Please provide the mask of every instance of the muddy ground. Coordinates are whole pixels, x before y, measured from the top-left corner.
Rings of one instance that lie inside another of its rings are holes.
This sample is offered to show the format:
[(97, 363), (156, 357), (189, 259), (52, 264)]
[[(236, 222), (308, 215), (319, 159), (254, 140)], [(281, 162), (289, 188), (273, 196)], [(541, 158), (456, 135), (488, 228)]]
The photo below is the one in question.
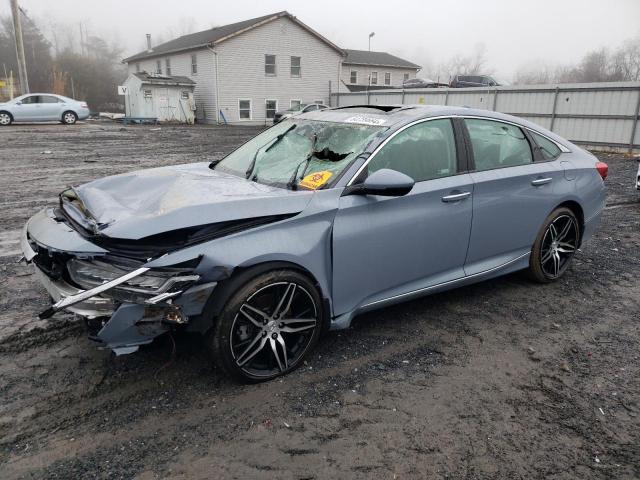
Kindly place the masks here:
[(279, 381), (246, 387), (230, 382), (210, 363), (198, 337), (175, 336), (175, 357), (171, 338), (165, 338), (133, 355), (115, 358), (86, 340), (82, 325), (64, 313), (46, 322), (34, 318), (47, 304), (45, 296), (26, 266), (18, 265), (18, 233), (29, 215), (53, 200), (62, 187), (105, 175), (147, 166), (216, 159), (256, 131), (248, 127), (127, 127), (87, 123), (73, 127), (28, 125), (0, 129), (0, 191), (2, 211), (0, 247), (0, 479), (140, 478), (280, 478), (284, 479), (367, 478), (498, 479), (640, 479), (640, 193), (632, 188), (637, 163), (622, 156), (600, 155), (610, 166), (610, 195), (601, 230), (579, 253), (565, 278), (555, 284), (539, 286), (516, 274), (363, 315), (346, 331), (328, 334), (304, 367)]

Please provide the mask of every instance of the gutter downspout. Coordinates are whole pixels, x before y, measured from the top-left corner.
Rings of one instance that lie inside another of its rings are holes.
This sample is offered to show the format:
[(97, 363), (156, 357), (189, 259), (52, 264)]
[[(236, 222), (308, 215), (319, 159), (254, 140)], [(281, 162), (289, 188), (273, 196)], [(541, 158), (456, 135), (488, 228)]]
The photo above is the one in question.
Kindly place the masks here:
[(218, 52), (214, 50), (214, 49), (207, 45), (207, 49), (211, 51), (215, 57), (215, 84), (216, 106), (216, 120), (217, 124), (220, 124), (220, 112), (221, 114), (220, 105), (219, 89), (218, 72), (219, 68), (218, 57)]

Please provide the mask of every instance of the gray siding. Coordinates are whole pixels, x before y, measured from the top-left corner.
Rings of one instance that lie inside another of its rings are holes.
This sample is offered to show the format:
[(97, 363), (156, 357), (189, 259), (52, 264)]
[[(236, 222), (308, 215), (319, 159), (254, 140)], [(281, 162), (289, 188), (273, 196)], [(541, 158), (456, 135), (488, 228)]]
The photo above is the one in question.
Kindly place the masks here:
[[(339, 68), (342, 58), (339, 52), (287, 18), (280, 18), (232, 38), (215, 47), (218, 56), (220, 107), (227, 122), (263, 124), (268, 123), (266, 119), (266, 100), (276, 100), (278, 111), (289, 108), (291, 100), (300, 100), (303, 104), (318, 101), (328, 104), (330, 93), (329, 81), (335, 91), (339, 82)], [(138, 62), (141, 71), (156, 72), (156, 60), (161, 59), (162, 73), (166, 75), (165, 58), (171, 57), (171, 75), (184, 75), (196, 81), (194, 96), (198, 107), (197, 116), (199, 121), (216, 122), (215, 54), (207, 48), (193, 51), (128, 63), (129, 73), (134, 73)], [(238, 99), (251, 99), (252, 120), (239, 120)], [(266, 76), (264, 70), (265, 54), (276, 54), (276, 76)], [(290, 73), (290, 56), (301, 56), (301, 77), (292, 77)], [(198, 75), (191, 75), (191, 53), (198, 53)]]
[(356, 85), (367, 85), (369, 76), (371, 72), (378, 72), (378, 86), (384, 86), (384, 77), (386, 72), (391, 73), (391, 86), (401, 86), (404, 78), (404, 73), (409, 74), (409, 78), (415, 78), (417, 71), (413, 69), (376, 66), (351, 65), (346, 63), (342, 65), (341, 80), (346, 85), (352, 84), (350, 80), (351, 71), (356, 71), (358, 72)]
[[(221, 108), (228, 122), (234, 123), (239, 122), (265, 124), (266, 120), (265, 103), (267, 99), (278, 101), (278, 110), (289, 108), (290, 100), (300, 100), (303, 104), (319, 100), (329, 104), (329, 82), (336, 86), (339, 76), (339, 65), (342, 58), (340, 53), (287, 18), (280, 18), (228, 40), (215, 47), (219, 54), (219, 90), (221, 98)], [(252, 99), (252, 117), (250, 121), (240, 120), (238, 110), (238, 99)], [(265, 54), (276, 54), (276, 76), (265, 75)], [(290, 56), (301, 56), (301, 76), (297, 78), (290, 75)]]
[[(161, 60), (162, 74), (167, 74), (166, 69), (165, 58), (171, 58), (171, 75), (187, 76), (197, 83), (194, 92), (194, 97), (197, 107), (196, 116), (200, 122), (212, 123), (216, 121), (215, 76), (215, 62), (214, 55), (209, 49), (200, 49), (181, 53), (129, 63), (128, 68), (129, 74), (136, 72), (136, 63), (140, 64), (140, 71), (156, 72), (156, 61)], [(191, 55), (196, 53), (197, 57), (198, 70), (197, 74), (191, 74)]]

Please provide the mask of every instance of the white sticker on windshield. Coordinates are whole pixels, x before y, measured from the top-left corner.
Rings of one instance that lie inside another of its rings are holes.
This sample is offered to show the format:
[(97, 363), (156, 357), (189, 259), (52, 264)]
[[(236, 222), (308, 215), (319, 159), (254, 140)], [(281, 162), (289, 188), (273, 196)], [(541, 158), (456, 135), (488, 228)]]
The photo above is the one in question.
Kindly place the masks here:
[(346, 123), (354, 123), (370, 125), (384, 125), (386, 122), (386, 120), (382, 118), (365, 115), (356, 115), (345, 120)]

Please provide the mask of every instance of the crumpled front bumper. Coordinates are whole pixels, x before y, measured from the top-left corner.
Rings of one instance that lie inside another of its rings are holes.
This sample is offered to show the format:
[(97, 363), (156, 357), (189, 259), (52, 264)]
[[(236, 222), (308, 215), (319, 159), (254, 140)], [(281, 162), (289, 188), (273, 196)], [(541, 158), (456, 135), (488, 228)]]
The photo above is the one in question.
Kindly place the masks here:
[[(215, 282), (193, 285), (179, 295), (166, 302), (162, 301), (139, 303), (133, 303), (117, 301), (105, 293), (109, 285), (105, 284), (90, 290), (82, 290), (68, 283), (62, 278), (52, 278), (37, 265), (36, 255), (50, 255), (58, 253), (84, 258), (102, 255), (107, 252), (86, 240), (68, 225), (57, 220), (53, 211), (49, 209), (38, 213), (29, 220), (23, 230), (20, 243), (24, 258), (29, 263), (33, 261), (36, 275), (55, 303), (53, 307), (41, 314), (41, 318), (46, 318), (59, 310), (64, 309), (90, 320), (96, 320), (100, 328), (91, 338), (101, 343), (103, 347), (110, 348), (117, 354), (130, 353), (137, 350), (138, 346), (149, 343), (156, 337), (168, 331), (177, 324), (188, 324), (189, 318), (201, 314), (209, 296), (216, 286)], [(147, 271), (147, 267), (141, 267), (120, 278), (135, 276), (136, 272)], [(169, 311), (176, 320), (173, 324), (167, 320)], [(110, 283), (119, 284), (117, 279)]]
[[(97, 295), (90, 298), (65, 308), (69, 311), (85, 318), (92, 319), (100, 317), (108, 317), (112, 315), (118, 306), (115, 300)], [(63, 281), (51, 279), (36, 266), (34, 265), (35, 275), (47, 291), (55, 303), (65, 298), (79, 294), (84, 291)]]

